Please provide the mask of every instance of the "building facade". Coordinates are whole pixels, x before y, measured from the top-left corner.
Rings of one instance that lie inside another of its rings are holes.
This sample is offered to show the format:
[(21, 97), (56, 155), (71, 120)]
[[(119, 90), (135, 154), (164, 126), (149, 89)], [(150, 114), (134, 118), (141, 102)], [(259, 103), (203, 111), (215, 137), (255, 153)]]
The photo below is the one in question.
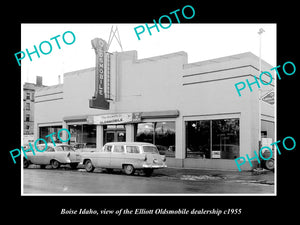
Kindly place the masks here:
[(37, 75), (36, 79), (36, 83), (27, 83), (29, 82), (24, 83), (23, 88), (23, 140), (24, 144), (34, 141), (34, 99), (35, 91), (37, 88), (44, 87), (42, 83), (42, 77)]
[[(265, 137), (275, 138), (274, 113), (274, 106), (259, 100), (259, 92), (265, 93), (274, 88), (273, 84), (259, 88), (253, 86), (253, 92), (247, 91), (239, 97), (233, 84), (247, 79), (254, 80), (254, 76), (259, 77), (259, 58), (250, 52), (194, 63), (188, 63), (187, 53), (183, 51), (144, 59), (138, 59), (136, 50), (122, 52), (106, 53), (96, 52), (96, 67), (65, 73), (63, 84), (41, 88), (35, 92), (35, 138), (41, 138), (62, 128), (67, 128), (71, 134), (70, 144), (82, 144), (87, 147), (94, 148), (101, 148), (106, 142), (117, 141), (141, 141), (156, 144), (162, 155), (167, 155), (167, 164), (171, 167), (176, 167), (238, 170), (234, 159), (244, 155), (254, 156), (254, 150), (259, 150), (259, 132), (263, 133)], [(262, 72), (274, 67), (262, 60)]]

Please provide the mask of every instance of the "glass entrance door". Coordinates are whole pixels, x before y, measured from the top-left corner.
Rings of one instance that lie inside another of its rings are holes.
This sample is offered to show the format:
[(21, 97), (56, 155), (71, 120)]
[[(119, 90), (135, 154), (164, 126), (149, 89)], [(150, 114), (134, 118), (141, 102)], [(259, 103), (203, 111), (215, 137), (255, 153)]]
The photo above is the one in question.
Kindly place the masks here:
[(113, 132), (109, 131), (111, 132), (106, 132), (105, 139), (105, 143), (110, 142), (114, 142), (115, 140), (115, 132)]
[(108, 125), (108, 126), (104, 128), (104, 144), (110, 142), (125, 142), (126, 140), (126, 133), (125, 126), (123, 125), (114, 126), (112, 125)]
[(117, 140), (115, 141), (120, 142), (125, 142), (126, 140), (126, 132), (124, 131), (116, 131)]

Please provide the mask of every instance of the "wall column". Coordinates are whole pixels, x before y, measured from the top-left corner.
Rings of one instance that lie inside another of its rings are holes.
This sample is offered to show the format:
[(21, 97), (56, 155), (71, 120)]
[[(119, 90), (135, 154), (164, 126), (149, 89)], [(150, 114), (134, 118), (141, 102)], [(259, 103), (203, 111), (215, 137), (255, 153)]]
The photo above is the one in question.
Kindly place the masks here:
[(125, 125), (126, 131), (126, 142), (134, 142), (134, 124), (127, 124)]
[(176, 120), (175, 131), (176, 129), (175, 138), (176, 138), (175, 143), (175, 158), (180, 159), (184, 159), (185, 157), (185, 127), (183, 119), (183, 117), (178, 117)]
[(96, 125), (96, 147), (97, 149), (101, 149), (103, 147), (104, 139), (103, 141), (104, 133), (103, 126), (101, 125)]
[[(61, 132), (60, 131), (60, 136), (62, 140), (68, 140), (66, 139), (70, 138), (71, 141), (71, 137), (69, 137), (68, 138), (68, 133), (65, 131)], [(68, 126), (66, 122), (67, 121), (62, 121), (62, 129), (67, 129), (68, 131)]]

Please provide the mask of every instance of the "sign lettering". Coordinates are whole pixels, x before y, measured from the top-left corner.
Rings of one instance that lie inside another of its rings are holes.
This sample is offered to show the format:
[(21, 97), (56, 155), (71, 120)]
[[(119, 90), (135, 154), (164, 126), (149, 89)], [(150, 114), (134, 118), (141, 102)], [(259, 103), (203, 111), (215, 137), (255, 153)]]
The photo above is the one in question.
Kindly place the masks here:
[(91, 42), (96, 54), (96, 59), (95, 80), (95, 93), (93, 97), (89, 101), (89, 106), (90, 108), (94, 108), (108, 110), (109, 108), (109, 102), (107, 102), (105, 98), (104, 88), (105, 68), (104, 70), (105, 61), (104, 63), (105, 52), (107, 49), (107, 44), (104, 40), (99, 38), (95, 38)]

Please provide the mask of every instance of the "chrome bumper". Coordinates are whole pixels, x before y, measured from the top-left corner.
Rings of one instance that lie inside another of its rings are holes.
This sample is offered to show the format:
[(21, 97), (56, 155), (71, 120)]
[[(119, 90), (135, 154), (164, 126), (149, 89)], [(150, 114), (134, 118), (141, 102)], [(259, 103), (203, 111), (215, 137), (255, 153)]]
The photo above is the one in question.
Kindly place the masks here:
[(154, 165), (150, 164), (152, 165), (147, 164), (143, 164), (143, 168), (165, 168), (168, 166), (166, 164), (160, 165)]

